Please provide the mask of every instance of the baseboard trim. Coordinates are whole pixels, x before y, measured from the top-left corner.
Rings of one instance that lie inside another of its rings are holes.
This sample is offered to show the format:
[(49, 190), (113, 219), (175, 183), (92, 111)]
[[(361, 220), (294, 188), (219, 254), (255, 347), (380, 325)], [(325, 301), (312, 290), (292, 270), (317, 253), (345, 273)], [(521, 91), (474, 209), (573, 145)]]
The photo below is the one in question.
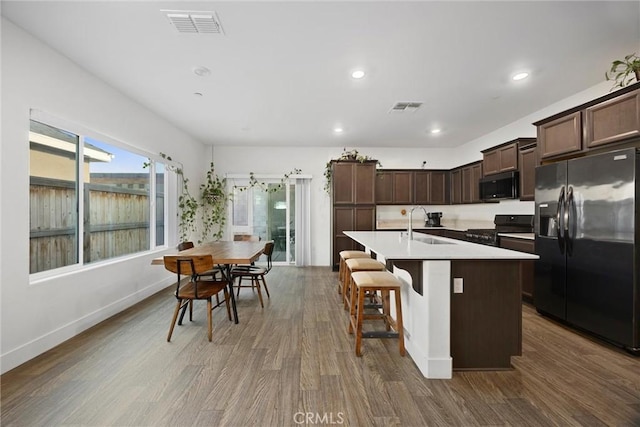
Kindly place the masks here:
[(164, 289), (175, 281), (173, 277), (169, 277), (148, 286), (138, 291), (84, 316), (69, 323), (1, 355), (0, 356), (0, 373), (3, 374), (49, 350), (69, 339), (134, 305), (135, 304)]

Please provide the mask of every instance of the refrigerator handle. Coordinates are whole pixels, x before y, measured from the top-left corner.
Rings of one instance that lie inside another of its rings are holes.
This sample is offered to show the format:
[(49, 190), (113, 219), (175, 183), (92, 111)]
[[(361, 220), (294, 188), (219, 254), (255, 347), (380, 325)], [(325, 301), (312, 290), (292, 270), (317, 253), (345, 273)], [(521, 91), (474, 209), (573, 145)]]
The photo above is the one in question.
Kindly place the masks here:
[(566, 221), (566, 238), (565, 236), (566, 244), (566, 251), (569, 256), (571, 256), (573, 251), (573, 241), (574, 235), (570, 232), (575, 229), (575, 204), (573, 191), (573, 187), (569, 185), (567, 193), (566, 211), (565, 213)]
[(556, 216), (557, 232), (557, 239), (561, 254), (565, 254), (565, 186), (562, 186), (559, 194), (558, 201)]

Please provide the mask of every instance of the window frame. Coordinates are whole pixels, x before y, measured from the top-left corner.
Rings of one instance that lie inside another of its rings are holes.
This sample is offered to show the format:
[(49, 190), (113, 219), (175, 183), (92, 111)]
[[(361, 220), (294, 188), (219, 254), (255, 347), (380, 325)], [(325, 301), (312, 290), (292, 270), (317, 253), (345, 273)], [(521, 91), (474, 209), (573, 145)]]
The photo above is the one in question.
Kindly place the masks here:
[[(31, 285), (51, 278), (58, 277), (81, 271), (86, 271), (103, 266), (141, 257), (166, 250), (169, 246), (169, 242), (176, 239), (170, 239), (169, 231), (174, 228), (171, 222), (170, 200), (175, 200), (175, 194), (171, 190), (177, 181), (177, 175), (175, 171), (179, 164), (162, 157), (99, 132), (72, 121), (66, 120), (37, 109), (30, 109), (29, 126), (32, 120), (78, 135), (78, 149), (75, 164), (78, 209), (77, 207), (76, 227), (78, 235), (77, 244), (78, 259), (76, 263), (29, 274), (29, 281)], [(84, 264), (84, 251), (82, 240), (84, 233), (84, 182), (81, 178), (83, 166), (84, 150), (86, 138), (94, 139), (143, 157), (149, 159), (149, 188), (148, 192), (149, 206), (149, 249)], [(157, 246), (156, 231), (157, 216), (156, 212), (157, 200), (156, 163), (164, 164), (164, 204), (163, 208), (164, 226), (164, 244)], [(25, 141), (29, 150), (29, 141)]]

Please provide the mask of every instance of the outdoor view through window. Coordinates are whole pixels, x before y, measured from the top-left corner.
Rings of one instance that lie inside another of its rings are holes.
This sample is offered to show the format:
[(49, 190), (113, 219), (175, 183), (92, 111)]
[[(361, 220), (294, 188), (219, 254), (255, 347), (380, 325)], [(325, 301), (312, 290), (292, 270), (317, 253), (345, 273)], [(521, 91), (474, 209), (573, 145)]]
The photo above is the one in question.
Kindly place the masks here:
[[(30, 274), (76, 264), (86, 264), (147, 250), (152, 246), (163, 246), (165, 238), (165, 211), (164, 206), (165, 166), (158, 162), (149, 162), (148, 158), (86, 135), (78, 135), (31, 119), (30, 134)], [(83, 162), (78, 161), (82, 149)]]

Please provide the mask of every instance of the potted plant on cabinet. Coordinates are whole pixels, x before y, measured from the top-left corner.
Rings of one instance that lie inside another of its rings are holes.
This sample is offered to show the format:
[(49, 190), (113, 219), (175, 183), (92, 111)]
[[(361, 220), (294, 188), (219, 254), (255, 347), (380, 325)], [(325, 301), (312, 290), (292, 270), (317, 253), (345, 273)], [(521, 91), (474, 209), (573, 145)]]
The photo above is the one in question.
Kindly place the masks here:
[(614, 85), (611, 90), (618, 88), (622, 88), (632, 83), (635, 76), (635, 82), (640, 82), (640, 58), (635, 53), (625, 56), (623, 60), (614, 60), (609, 71), (604, 74), (607, 81), (614, 81)]

